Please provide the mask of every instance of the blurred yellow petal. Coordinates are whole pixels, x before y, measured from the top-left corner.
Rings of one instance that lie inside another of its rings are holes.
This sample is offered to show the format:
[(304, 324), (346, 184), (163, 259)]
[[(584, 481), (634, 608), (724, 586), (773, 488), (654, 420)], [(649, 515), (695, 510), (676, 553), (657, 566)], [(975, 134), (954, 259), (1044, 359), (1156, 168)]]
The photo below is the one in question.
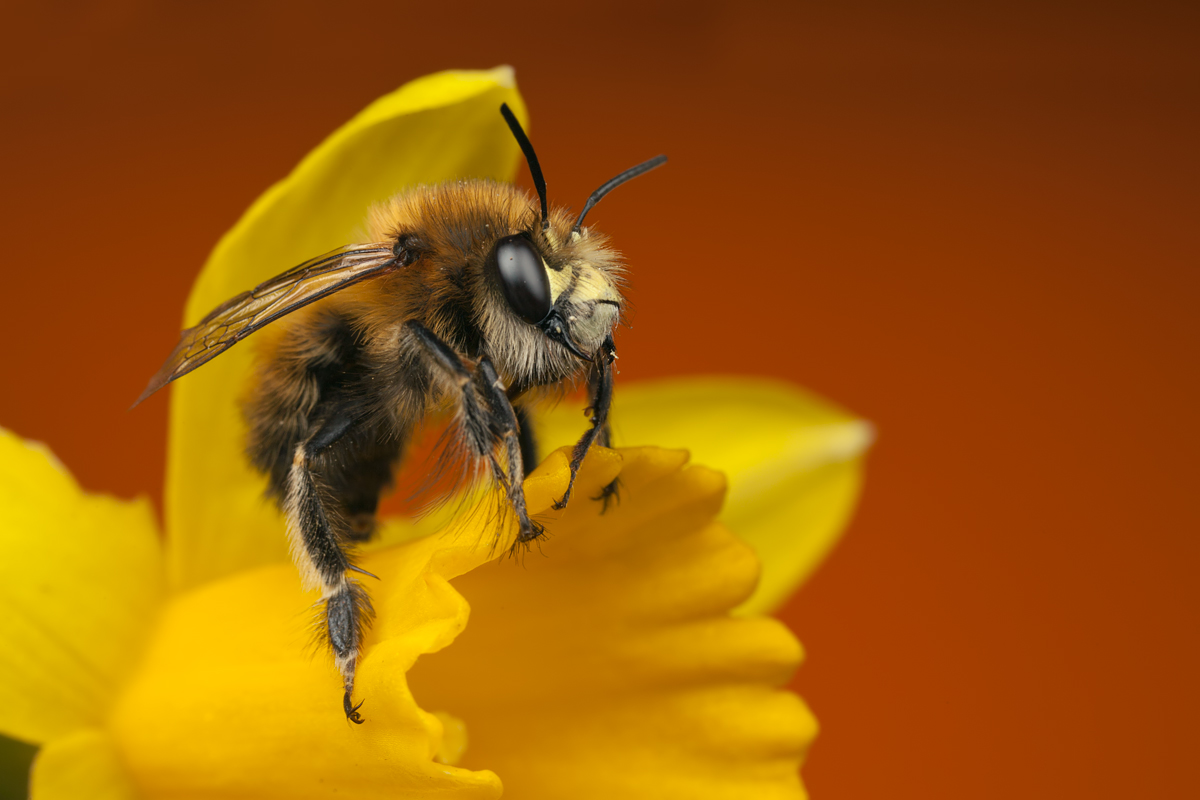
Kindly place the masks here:
[[(826, 401), (787, 384), (746, 376), (677, 378), (617, 387), (612, 417), (616, 444), (623, 447), (649, 444), (689, 449), (695, 462), (726, 472), (731, 487), (721, 519), (740, 537), (752, 546), (762, 561), (762, 578), (756, 591), (738, 610), (742, 613), (768, 613), (780, 605), (809, 576), (840, 537), (856, 503), (862, 479), (863, 457), (873, 438), (871, 426)], [(578, 404), (565, 403), (538, 416), (540, 440), (552, 447), (576, 440), (587, 424)]]
[[(649, 448), (621, 449), (622, 503), (601, 516), (599, 503), (574, 501), (566, 511), (547, 513), (549, 538), (517, 563), (488, 563), (453, 582), (472, 607), (471, 623), (451, 647), (419, 661), (409, 677), (414, 696), (426, 707), (443, 709), (466, 721), (471, 739), (461, 765), (494, 770), (504, 781), (507, 796), (530, 800), (556, 798), (803, 798), (797, 770), (817, 725), (798, 697), (780, 690), (803, 656), (799, 645), (785, 627), (770, 619), (732, 619), (727, 612), (751, 593), (759, 571), (753, 553), (715, 519), (725, 491), (724, 476), (703, 467), (686, 467), (687, 453)], [(616, 471), (610, 463), (580, 474), (577, 499), (595, 495)], [(531, 479), (543, 477), (566, 464), (558, 452)]]
[(30, 800), (139, 800), (110, 737), (103, 731), (90, 729), (79, 731), (61, 739), (54, 740), (40, 750), (34, 762), (30, 784)]
[(162, 559), (152, 511), (147, 501), (124, 502), (108, 497), (87, 495), (48, 450), (0, 428), (0, 596), (0, 733), (32, 743), (42, 743), (103, 723), (109, 707), (142, 652), (162, 593)]
[[(312, 257), (361, 238), (367, 207), (410, 185), (466, 178), (512, 179), (520, 152), (497, 109), (506, 101), (523, 121), (526, 113), (509, 67), (488, 71), (445, 72), (419, 79), (376, 101), (323, 142), (284, 179), (261, 196), (216, 247), (192, 291), (185, 315), (185, 325), (192, 325), (220, 303), (270, 277)], [(242, 343), (172, 386), (166, 506), (169, 574), (172, 587), (187, 588), (250, 567), (287, 560), (286, 541), (277, 511), (262, 499), (265, 479), (252, 470), (243, 456), (244, 428), (234, 400), (242, 391), (252, 360), (252, 343)]]

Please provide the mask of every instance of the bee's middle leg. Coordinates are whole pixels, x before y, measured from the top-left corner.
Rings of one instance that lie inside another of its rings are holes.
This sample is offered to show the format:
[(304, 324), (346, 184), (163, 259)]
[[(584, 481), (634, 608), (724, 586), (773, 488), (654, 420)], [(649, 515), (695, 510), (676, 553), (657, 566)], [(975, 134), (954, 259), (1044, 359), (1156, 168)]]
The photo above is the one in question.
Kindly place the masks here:
[(544, 534), (544, 527), (529, 519), (523, 488), (523, 481), (525, 476), (524, 455), (527, 440), (521, 435), (522, 428), (518, 416), (507, 395), (506, 389), (489, 359), (485, 355), (479, 362), (475, 375), (475, 383), (488, 405), (494, 442), (503, 446), (508, 468), (508, 480), (506, 486), (509, 501), (518, 517), (519, 528), (516, 546), (525, 544)]
[[(487, 356), (481, 358), (473, 372), (456, 352), (420, 323), (412, 321), (406, 325), (438, 367), (454, 381), (459, 393), (463, 434), (476, 457), (486, 461), (497, 484), (504, 488), (510, 504), (517, 517), (518, 527), (517, 545), (524, 544), (544, 534), (544, 527), (529, 518), (523, 487), (525, 473), (518, 419), (501, 380)], [(496, 451), (503, 452), (506, 468), (501, 467)]]
[(522, 460), (527, 473), (532, 466), (536, 465), (540, 462), (538, 442), (530, 413), (524, 406), (513, 406), (519, 430), (519, 437)]

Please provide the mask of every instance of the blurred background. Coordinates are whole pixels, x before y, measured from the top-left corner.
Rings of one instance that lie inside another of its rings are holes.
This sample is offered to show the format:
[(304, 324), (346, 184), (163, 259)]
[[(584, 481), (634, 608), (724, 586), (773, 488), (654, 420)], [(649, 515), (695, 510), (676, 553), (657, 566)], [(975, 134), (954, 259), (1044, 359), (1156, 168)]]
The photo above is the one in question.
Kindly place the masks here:
[(793, 681), (823, 724), (803, 775), (815, 798), (1200, 797), (1196, 750), (1200, 525), (1195, 493), (1200, 446), (1197, 302), (1200, 297), (1200, 6), (1190, 3), (757, 3), (751, 2), (481, 3), (162, 3), (116, 0), (0, 10), (0, 150), (3, 154), (0, 424), (49, 444), (88, 489), (161, 501), (167, 405), (164, 397), (125, 411), (174, 343), (187, 290), (210, 248), (253, 199), (327, 134), (376, 97), (417, 76), (447, 68), (514, 64), (553, 199), (578, 206), (593, 188), (622, 168), (662, 151), (672, 164), (602, 204), (590, 222), (611, 234), (632, 264), (633, 329), (621, 332), (621, 381), (694, 373), (767, 374), (806, 385), (875, 422), (879, 431), (860, 510), (835, 554), (780, 613), (805, 643), (809, 658)]

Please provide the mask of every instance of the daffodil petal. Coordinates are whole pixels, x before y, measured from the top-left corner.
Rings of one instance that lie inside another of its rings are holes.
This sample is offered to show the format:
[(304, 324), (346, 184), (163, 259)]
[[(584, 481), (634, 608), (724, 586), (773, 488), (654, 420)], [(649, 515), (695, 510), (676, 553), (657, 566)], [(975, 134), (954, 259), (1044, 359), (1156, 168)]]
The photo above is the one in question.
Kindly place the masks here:
[[(651, 444), (689, 449), (693, 461), (725, 472), (731, 488), (721, 519), (755, 550), (762, 562), (762, 577), (755, 592), (739, 609), (739, 613), (767, 613), (778, 607), (816, 568), (841, 535), (855, 505), (862, 480), (863, 456), (873, 440), (872, 426), (823, 400), (787, 384), (751, 377), (680, 378), (618, 386), (612, 416), (615, 442), (621, 446)], [(538, 436), (550, 447), (576, 440), (587, 424), (578, 404), (565, 403), (538, 416)]]
[[(551, 504), (564, 490), (568, 473), (566, 453), (556, 451), (525, 482), (531, 510), (548, 526), (549, 536), (524, 557), (525, 570), (502, 558), (515, 532), (511, 519), (494, 542), (487, 498), (481, 514), (463, 513), (443, 532), (365, 555), (362, 565), (380, 578), (369, 582), (377, 613), (358, 672), (355, 699), (364, 701), (365, 724), (355, 727), (341, 717), (340, 682), (327, 656), (308, 649), (312, 601), (288, 565), (269, 566), (208, 584), (171, 600), (145, 662), (111, 714), (110, 731), (140, 795), (200, 798), (318, 798), (335, 791), (356, 797), (498, 797), (503, 777), (511, 797), (802, 798), (797, 769), (816, 726), (800, 699), (779, 690), (801, 658), (801, 648), (783, 626), (771, 620), (730, 618), (728, 610), (751, 593), (757, 577), (757, 559), (715, 520), (726, 486), (720, 473), (686, 465), (687, 453), (646, 448), (619, 451), (598, 449), (584, 462), (570, 507), (556, 512)], [(602, 515), (592, 497), (618, 474), (625, 493), (621, 504)], [(477, 602), (469, 628), (467, 601)]]
[[(802, 649), (785, 627), (773, 620), (731, 618), (728, 611), (752, 592), (759, 569), (753, 552), (716, 520), (726, 483), (720, 472), (686, 465), (686, 452), (638, 448), (619, 450), (619, 462), (602, 457), (580, 475), (573, 503), (563, 512), (545, 512), (548, 536), (516, 564), (501, 560), (465, 573), (452, 584), (472, 604), (471, 623), (451, 646), (418, 662), (408, 677), (413, 695), (424, 707), (440, 709), (466, 721), (471, 738), (462, 765), (493, 770), (503, 779), (508, 797), (537, 798), (803, 798), (797, 770), (817, 725), (800, 699), (780, 690), (802, 658)], [(601, 515), (600, 503), (589, 500), (613, 475), (618, 466), (622, 501)], [(554, 473), (558, 452), (543, 467), (543, 479)]]
[(84, 728), (99, 726), (144, 647), (162, 591), (162, 560), (152, 509), (146, 500), (130, 502), (84, 493), (71, 476), (43, 445), (26, 442), (8, 431), (0, 430), (0, 643), (0, 733), (32, 743), (45, 743)]
[(104, 731), (85, 729), (49, 743), (40, 750), (34, 762), (30, 784), (30, 800), (78, 800), (83, 797), (92, 800), (140, 800), (130, 781), (112, 741)]
[(463, 770), (442, 762), (459, 755), (470, 729), (447, 728), (448, 717), (428, 713), (415, 705), (404, 676), (419, 655), (447, 646), (467, 623), (467, 604), (430, 565), (448, 542), (434, 535), (364, 557), (363, 566), (381, 578), (368, 583), (378, 613), (358, 676), (355, 699), (363, 701), (364, 725), (352, 725), (343, 715), (341, 683), (329, 654), (313, 645), (314, 595), (303, 593), (291, 564), (269, 566), (210, 583), (171, 600), (146, 660), (114, 711), (110, 727), (139, 790), (145, 797), (292, 799), (321, 798), (336, 794), (357, 798), (496, 798), (501, 792), (500, 780), (492, 772)]
[[(305, 260), (359, 239), (368, 207), (408, 186), (464, 178), (512, 179), (520, 152), (497, 109), (505, 101), (524, 120), (525, 108), (516, 89), (511, 68), (503, 67), (489, 71), (441, 73), (414, 81), (373, 103), (309, 154), (290, 175), (261, 196), (216, 247), (192, 291), (184, 321), (190, 326), (223, 301)], [(243, 389), (252, 361), (252, 342), (237, 346), (172, 386), (166, 506), (170, 585), (184, 589), (247, 568), (288, 559), (285, 539), (278, 513), (262, 499), (265, 481), (247, 465), (244, 455), (244, 429), (235, 400)]]

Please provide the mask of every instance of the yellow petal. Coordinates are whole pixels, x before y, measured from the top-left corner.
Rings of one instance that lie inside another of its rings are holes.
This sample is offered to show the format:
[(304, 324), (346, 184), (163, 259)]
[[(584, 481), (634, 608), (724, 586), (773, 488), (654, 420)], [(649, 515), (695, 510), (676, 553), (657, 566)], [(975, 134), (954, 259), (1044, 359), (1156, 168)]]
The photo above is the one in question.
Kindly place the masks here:
[(45, 448), (0, 429), (0, 643), (0, 733), (39, 744), (101, 723), (143, 648), (162, 593), (162, 559), (152, 510), (145, 500), (131, 502), (84, 494), (71, 476)]
[[(340, 682), (327, 655), (308, 650), (311, 605), (290, 565), (270, 566), (208, 584), (171, 600), (150, 653), (114, 712), (110, 729), (139, 791), (146, 798), (315, 798), (337, 793), (358, 798), (498, 797), (503, 777), (510, 797), (801, 798), (797, 768), (816, 726), (799, 699), (779, 690), (801, 658), (800, 647), (783, 627), (771, 620), (730, 619), (726, 611), (747, 596), (756, 581), (756, 561), (749, 549), (713, 520), (723, 499), (724, 478), (708, 469), (685, 467), (686, 453), (648, 449), (593, 452), (580, 475), (577, 499), (563, 512), (549, 510), (566, 485), (566, 454), (556, 451), (525, 483), (530, 508), (547, 523), (551, 536), (518, 563), (493, 557), (512, 539), (511, 519), (500, 542), (489, 539), (488, 512), (462, 515), (443, 533), (367, 554), (363, 565), (381, 579), (369, 582), (378, 615), (368, 639), (355, 693), (367, 722), (354, 727), (341, 714)], [(621, 506), (602, 516), (588, 497), (619, 474), (626, 493)], [(465, 596), (475, 603), (468, 628)]]
[[(417, 80), (376, 101), (311, 152), (289, 176), (262, 195), (217, 246), (197, 282), (188, 303), (184, 324), (192, 325), (217, 305), (242, 291), (309, 258), (359, 239), (368, 207), (407, 186), (470, 177), (510, 180), (515, 171), (519, 150), (500, 115), (498, 106), (506, 101), (522, 119), (525, 110), (508, 67), (482, 72), (446, 72)], [(261, 499), (265, 480), (250, 468), (243, 457), (244, 430), (236, 404), (252, 362), (252, 346), (244, 342), (173, 385), (166, 504), (170, 580), (174, 587), (186, 588), (256, 565), (287, 560), (285, 537), (276, 511)]]
[[(797, 768), (817, 728), (800, 699), (777, 689), (789, 679), (803, 653), (784, 626), (769, 619), (733, 619), (727, 612), (751, 592), (758, 574), (754, 554), (715, 520), (725, 491), (724, 477), (710, 469), (685, 466), (686, 453), (648, 448), (621, 450), (622, 503), (601, 516), (598, 502), (587, 502), (614, 473), (610, 465), (580, 475), (576, 498), (566, 511), (543, 514), (550, 536), (517, 563), (505, 560), (481, 566), (453, 582), (472, 607), (471, 623), (452, 646), (419, 661), (409, 677), (413, 694), (424, 707), (443, 709), (466, 721), (471, 739), (461, 765), (494, 770), (504, 781), (507, 796), (531, 800), (542, 798), (803, 798)], [(556, 453), (535, 477), (545, 477), (561, 454)]]
[(172, 600), (142, 668), (114, 711), (110, 728), (143, 797), (298, 799), (343, 796), (364, 800), (401, 797), (496, 798), (501, 792), (499, 780), (492, 772), (464, 770), (442, 763), (460, 755), (467, 734), (417, 706), (407, 688), (405, 674), (419, 655), (445, 646), (466, 625), (468, 606), (431, 567), (431, 560), (448, 544), (444, 538), (429, 537), (364, 557), (363, 566), (382, 579), (368, 582), (378, 612), (369, 649), (359, 668), (355, 699), (363, 701), (364, 725), (352, 725), (343, 715), (341, 684), (328, 653), (314, 647), (311, 627), (315, 595), (304, 594), (291, 564), (273, 565), (212, 582)]
[[(651, 444), (689, 449), (693, 461), (725, 472), (731, 488), (721, 519), (755, 550), (762, 562), (762, 578), (754, 594), (738, 610), (742, 613), (767, 613), (777, 607), (810, 575), (839, 538), (856, 503), (862, 478), (862, 457), (873, 438), (871, 426), (824, 400), (789, 385), (764, 379), (732, 376), (669, 379), (617, 387), (612, 417), (616, 444), (622, 447)], [(578, 404), (565, 403), (538, 416), (540, 437), (550, 447), (576, 440), (587, 424)]]
[(40, 750), (34, 762), (30, 784), (30, 800), (133, 800), (139, 800), (110, 738), (102, 730), (86, 729), (53, 741)]
[[(502, 787), (494, 772), (450, 767), (469, 747), (471, 721), (439, 709), (427, 714), (409, 694), (405, 675), (419, 656), (448, 646), (466, 625), (469, 608), (448, 580), (494, 558), (493, 541), (482, 533), (493, 517), (491, 496), (476, 510), (458, 515), (444, 532), (364, 555), (362, 565), (380, 579), (366, 582), (377, 612), (357, 678), (355, 700), (363, 700), (364, 725), (347, 723), (341, 708), (341, 682), (327, 653), (314, 650), (311, 626), (315, 595), (301, 593), (298, 575), (290, 564), (273, 565), (209, 583), (171, 599), (144, 663), (112, 714), (111, 730), (142, 794), (147, 797), (318, 798), (337, 792), (358, 798), (498, 797)], [(567, 457), (558, 452), (526, 481), (530, 509), (544, 511), (565, 488)], [(586, 464), (580, 482), (610, 481), (620, 468), (621, 458), (612, 451), (598, 451)]]

